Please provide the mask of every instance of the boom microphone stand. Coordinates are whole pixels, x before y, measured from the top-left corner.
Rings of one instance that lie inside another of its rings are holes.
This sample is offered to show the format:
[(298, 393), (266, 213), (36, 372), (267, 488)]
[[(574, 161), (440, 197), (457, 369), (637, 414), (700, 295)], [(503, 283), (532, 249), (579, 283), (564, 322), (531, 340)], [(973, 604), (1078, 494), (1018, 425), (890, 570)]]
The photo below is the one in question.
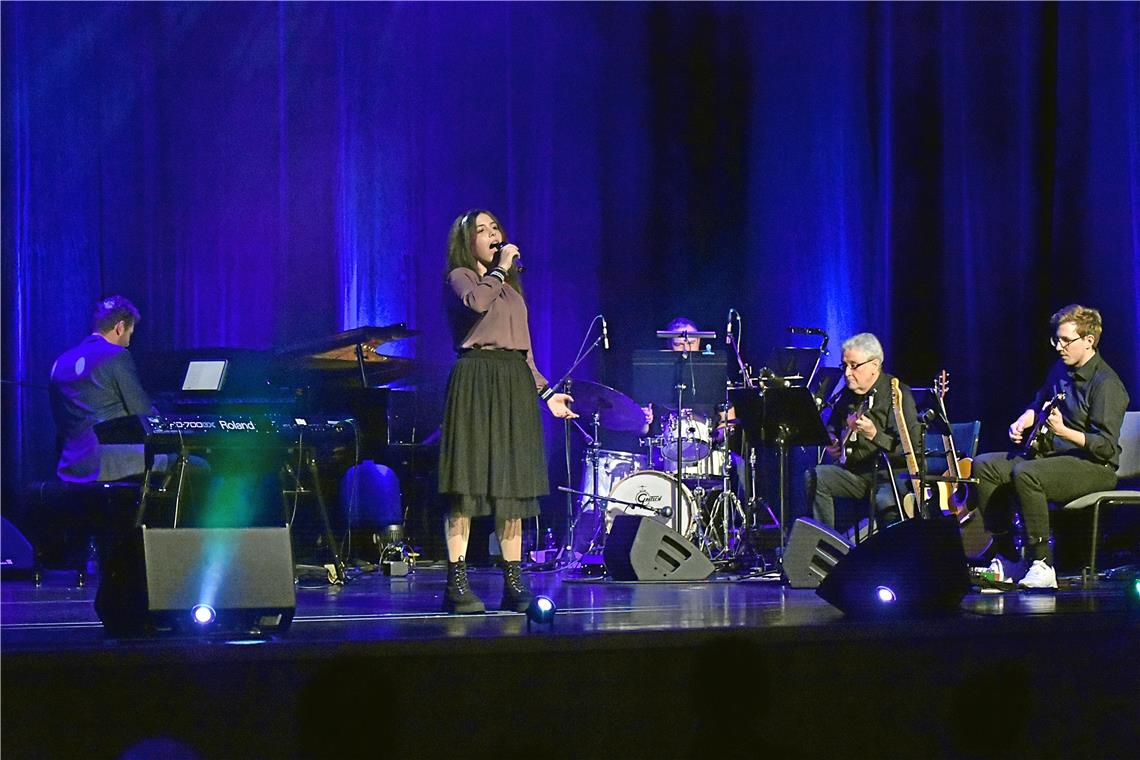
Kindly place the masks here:
[[(606, 351), (609, 347), (608, 331), (604, 316), (600, 314), (595, 316), (588, 327), (576, 359), (557, 382), (553, 383), (550, 388), (556, 391), (565, 385), (569, 394), (569, 384), (572, 373), (599, 344), (604, 342)], [(573, 498), (567, 494), (567, 509), (565, 521), (565, 531), (564, 552), (567, 548), (572, 554), (574, 545), (573, 536), (577, 521), (574, 517)], [(593, 448), (594, 454), (594, 491), (597, 492), (597, 462), (598, 432), (596, 414), (593, 438), (576, 422), (575, 426), (583, 434)], [(602, 326), (602, 331), (587, 348), (585, 346), (593, 327), (600, 319)], [(568, 478), (570, 469), (569, 435), (567, 426), (566, 435), (567, 442), (566, 451)], [(565, 419), (566, 424), (574, 421)]]

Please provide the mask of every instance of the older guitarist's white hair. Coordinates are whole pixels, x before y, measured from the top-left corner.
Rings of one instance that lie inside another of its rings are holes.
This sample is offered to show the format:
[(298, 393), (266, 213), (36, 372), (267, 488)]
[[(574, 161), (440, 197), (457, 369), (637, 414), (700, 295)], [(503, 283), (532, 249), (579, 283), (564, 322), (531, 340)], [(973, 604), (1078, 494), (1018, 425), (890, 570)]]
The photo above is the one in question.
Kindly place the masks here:
[(866, 354), (869, 358), (878, 358), (881, 364), (884, 359), (883, 350), (880, 342), (874, 334), (866, 332), (853, 335), (842, 343), (842, 351), (847, 351), (852, 349), (861, 351)]

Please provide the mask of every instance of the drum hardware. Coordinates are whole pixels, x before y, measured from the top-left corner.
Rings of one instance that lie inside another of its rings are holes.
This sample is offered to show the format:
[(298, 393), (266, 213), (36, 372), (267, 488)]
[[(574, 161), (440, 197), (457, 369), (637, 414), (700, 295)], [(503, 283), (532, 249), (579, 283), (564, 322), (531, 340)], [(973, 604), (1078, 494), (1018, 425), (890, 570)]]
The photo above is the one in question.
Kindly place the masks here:
[[(575, 359), (560, 379), (549, 387), (556, 391), (561, 389), (570, 394), (573, 382), (571, 376), (588, 355), (604, 342), (604, 349), (609, 350), (609, 344), (604, 315), (598, 314), (593, 319), (587, 329), (585, 336)], [(577, 521), (574, 512), (572, 496), (567, 495), (565, 523), (566, 529), (564, 544), (557, 561), (561, 561), (561, 556), (569, 548), (572, 554), (573, 534)], [(601, 321), (601, 330), (587, 348), (586, 344), (595, 325)], [(569, 443), (569, 423), (573, 420), (564, 420), (564, 430), (567, 443)], [(566, 464), (568, 475), (571, 467), (570, 462), (569, 445), (566, 445)], [(581, 392), (578, 387), (574, 387), (572, 397)], [(591, 444), (597, 441), (597, 426)], [(536, 546), (538, 534), (538, 521), (536, 517)], [(580, 425), (575, 424), (578, 430), (585, 434)], [(599, 410), (594, 408), (591, 413)]]
[[(621, 392), (599, 383), (585, 380), (572, 379), (566, 381), (566, 385), (573, 388), (573, 410), (583, 416), (588, 416), (593, 430), (593, 436), (583, 433), (589, 443), (585, 458), (590, 480), (589, 488), (578, 491), (561, 487), (572, 503), (571, 493), (577, 493), (585, 498), (580, 499), (578, 509), (569, 522), (567, 545), (573, 550), (578, 524), (591, 505), (600, 512), (601, 486), (602, 462), (609, 462), (611, 457), (617, 458), (621, 453), (602, 450), (600, 442), (600, 430), (604, 429), (616, 432), (640, 432), (646, 427), (645, 414), (640, 405)], [(600, 549), (604, 539), (605, 521), (599, 520), (592, 531), (587, 553)], [(638, 455), (629, 455), (631, 465), (638, 465)], [(616, 482), (607, 483), (607, 490)]]
[[(568, 493), (583, 496), (589, 496), (604, 501), (615, 503), (634, 508), (641, 509), (652, 512), (660, 517), (667, 518), (671, 517), (674, 511), (670, 506), (656, 507), (636, 502), (629, 501), (610, 496), (600, 496), (594, 497), (587, 492), (580, 491), (562, 486), (557, 486), (558, 490)], [(647, 471), (647, 473), (663, 475), (654, 471)]]
[[(674, 491), (674, 504), (682, 504), (682, 485), (681, 474), (683, 470), (683, 463), (684, 447), (681, 443), (684, 439), (681, 428), (684, 404), (684, 391), (690, 387), (682, 381), (683, 377), (680, 373), (680, 369), (690, 356), (690, 350), (681, 351), (682, 365), (678, 365), (678, 375), (677, 382), (674, 387), (677, 395), (677, 403), (676, 407), (678, 411), (675, 421), (675, 439), (678, 443), (675, 454), (677, 476), (675, 480)], [(660, 339), (671, 340), (675, 338), (681, 338), (683, 342), (693, 338), (716, 340), (716, 332), (680, 330), (681, 331), (657, 331), (656, 336)], [(679, 522), (679, 515), (674, 515), (672, 526), (679, 534), (686, 535)]]
[[(732, 476), (734, 468), (728, 435), (728, 412), (731, 407), (726, 387), (726, 400), (718, 408), (722, 434), (714, 451), (720, 455), (722, 464), (718, 488), (706, 493), (717, 493), (711, 503), (706, 504), (704, 496), (707, 490), (700, 486), (693, 489), (700, 506), (707, 507), (707, 521), (699, 508), (695, 529), (698, 535), (697, 543), (711, 560), (716, 561), (732, 559), (738, 556), (744, 548), (744, 542), (740, 540), (740, 532), (747, 527), (747, 518), (739, 499), (732, 489)], [(710, 455), (709, 461), (715, 458)]]

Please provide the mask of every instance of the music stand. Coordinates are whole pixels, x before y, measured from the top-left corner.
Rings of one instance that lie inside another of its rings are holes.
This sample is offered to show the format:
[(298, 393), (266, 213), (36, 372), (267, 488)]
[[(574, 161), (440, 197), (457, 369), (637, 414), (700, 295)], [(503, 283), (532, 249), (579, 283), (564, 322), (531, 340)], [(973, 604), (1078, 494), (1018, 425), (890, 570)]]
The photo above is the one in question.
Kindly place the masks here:
[(812, 393), (805, 387), (793, 387), (774, 385), (765, 388), (759, 393), (751, 389), (734, 389), (728, 392), (737, 416), (749, 436), (763, 445), (776, 447), (778, 452), (781, 560), (786, 547), (788, 450), (792, 446), (811, 446), (826, 445), (831, 441), (821, 419)]

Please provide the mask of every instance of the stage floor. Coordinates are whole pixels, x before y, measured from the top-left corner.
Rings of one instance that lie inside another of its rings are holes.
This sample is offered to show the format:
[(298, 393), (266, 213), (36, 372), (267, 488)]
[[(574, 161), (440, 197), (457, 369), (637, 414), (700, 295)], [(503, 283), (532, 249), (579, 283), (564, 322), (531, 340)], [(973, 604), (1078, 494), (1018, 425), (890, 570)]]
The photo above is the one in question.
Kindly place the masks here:
[[(854, 623), (810, 590), (789, 588), (770, 575), (718, 573), (702, 582), (618, 582), (554, 570), (524, 573), (532, 589), (553, 599), (559, 607), (552, 629), (532, 627), (529, 634), (600, 635), (616, 633), (747, 629), (754, 635), (827, 637), (834, 626), (847, 630), (853, 625), (874, 625), (874, 621)], [(296, 613), (289, 631), (268, 637), (267, 644), (316, 643), (346, 639), (358, 642), (425, 641), (463, 637), (515, 637), (528, 635), (525, 615), (496, 610), (502, 586), (501, 574), (493, 568), (473, 568), (470, 573), (473, 590), (487, 603), (488, 613), (481, 615), (454, 615), (441, 612), (446, 569), (441, 563), (431, 563), (399, 578), (350, 568), (350, 582), (338, 586), (303, 576), (298, 580)], [(0, 586), (0, 633), (6, 654), (67, 648), (145, 647), (156, 639), (113, 639), (106, 636), (92, 606), (98, 577), (82, 588), (75, 585), (75, 573), (49, 570), (38, 588), (30, 580), (5, 580)], [(1002, 618), (1011, 626), (1050, 625), (1041, 616), (1081, 617), (1125, 612), (1123, 583), (1103, 582), (1087, 590), (1074, 578), (1061, 580), (1062, 589), (1055, 593), (985, 593), (975, 588), (961, 601), (960, 614), (943, 619), (943, 624), (958, 629), (993, 624), (982, 620)], [(173, 637), (193, 642), (197, 638)]]
[[(505, 751), (522, 733), (555, 746), (545, 754), (560, 757), (666, 757), (778, 753), (796, 758), (826, 751), (836, 756), (987, 756), (978, 748), (996, 741), (1006, 756), (1116, 756), (1137, 739), (1135, 697), (1140, 685), (1136, 654), (1140, 619), (1127, 608), (1123, 582), (1064, 588), (1056, 593), (969, 593), (951, 616), (883, 621), (850, 619), (809, 591), (757, 577), (717, 575), (705, 582), (630, 583), (570, 578), (560, 571), (526, 573), (531, 587), (559, 605), (553, 627), (530, 627), (521, 613), (450, 616), (439, 611), (446, 577), (443, 565), (420, 566), (406, 579), (359, 572), (343, 587), (306, 579), (298, 586), (296, 615), (290, 630), (254, 645), (236, 638), (108, 638), (93, 611), (95, 583), (77, 589), (74, 573), (50, 572), (41, 586), (9, 578), (0, 585), (0, 644), (3, 648), (5, 756), (121, 756), (140, 742), (168, 741), (198, 757), (330, 757), (369, 737), (414, 756), (447, 756), (463, 745), (473, 754), (532, 755), (534, 751)], [(493, 569), (473, 569), (472, 586), (491, 606), (498, 601), (502, 575)], [(351, 721), (330, 732), (321, 714), (325, 708)]]

